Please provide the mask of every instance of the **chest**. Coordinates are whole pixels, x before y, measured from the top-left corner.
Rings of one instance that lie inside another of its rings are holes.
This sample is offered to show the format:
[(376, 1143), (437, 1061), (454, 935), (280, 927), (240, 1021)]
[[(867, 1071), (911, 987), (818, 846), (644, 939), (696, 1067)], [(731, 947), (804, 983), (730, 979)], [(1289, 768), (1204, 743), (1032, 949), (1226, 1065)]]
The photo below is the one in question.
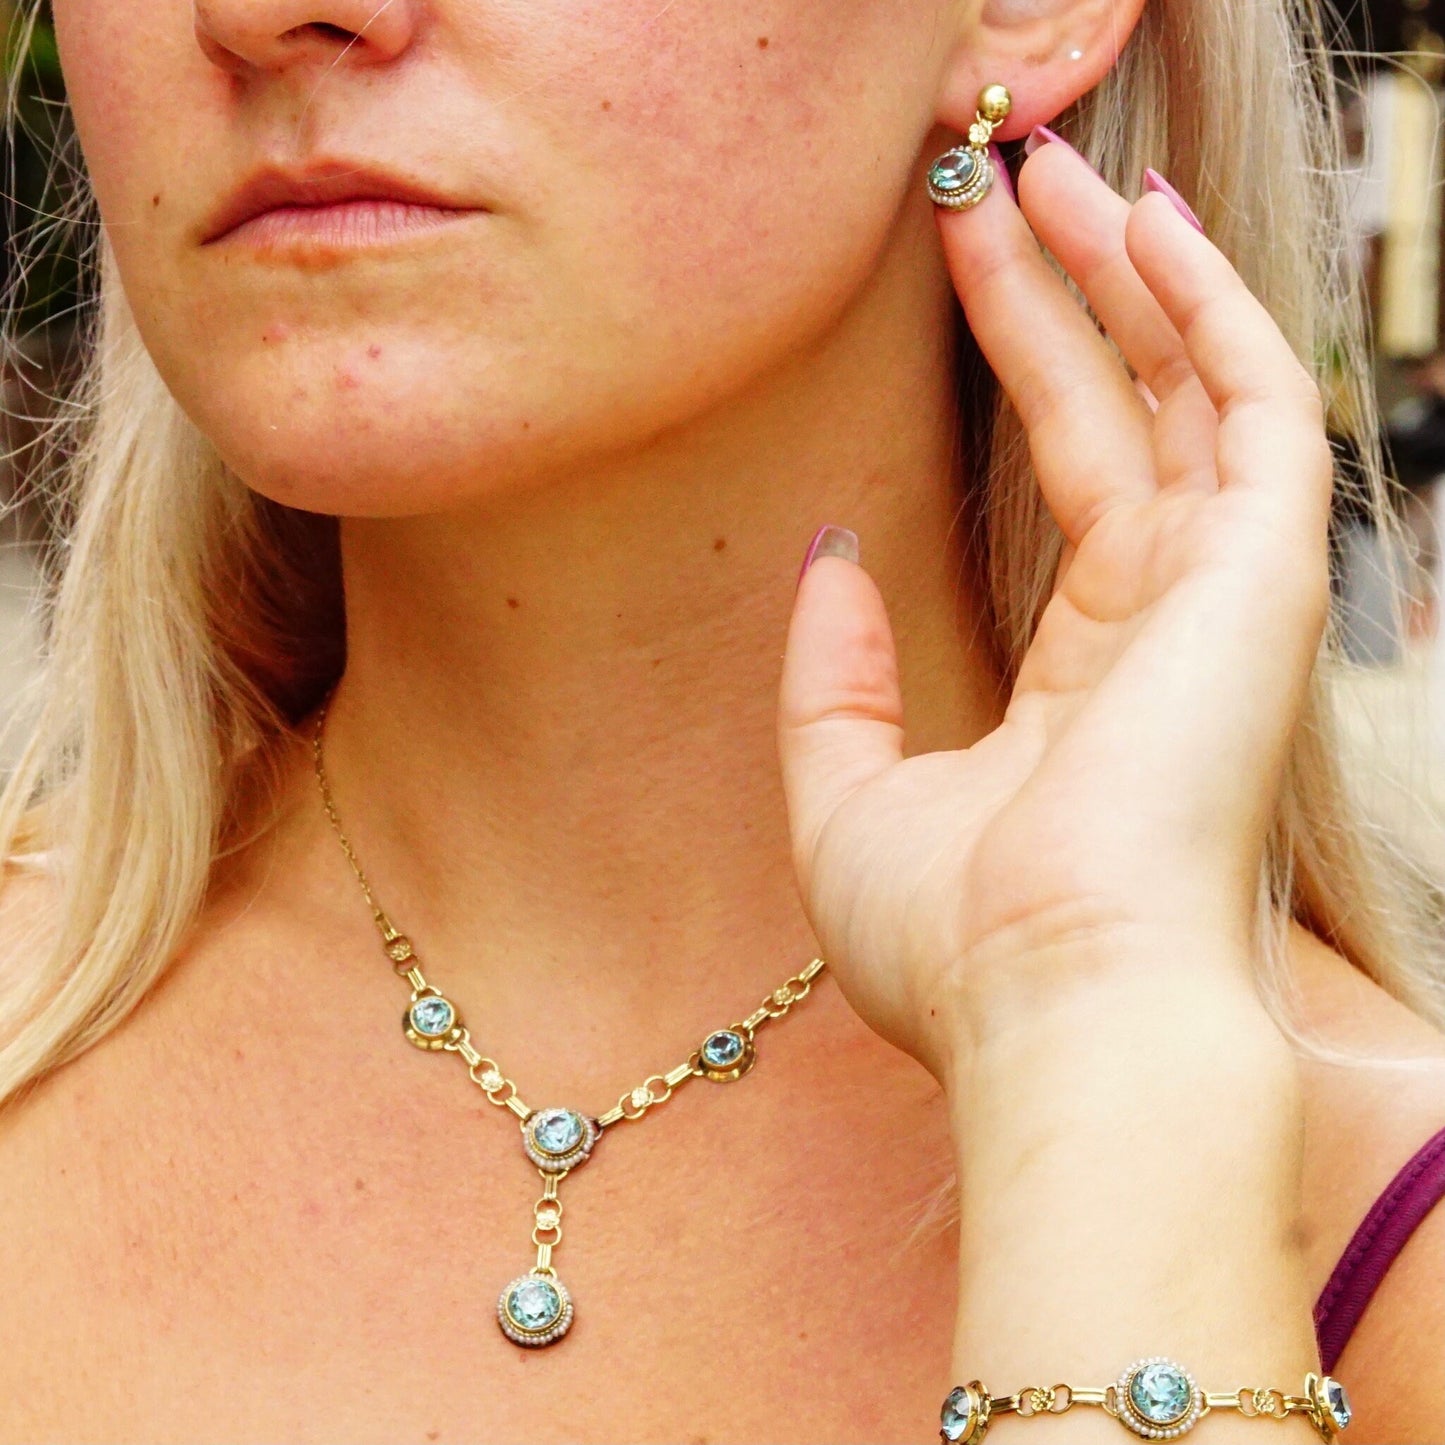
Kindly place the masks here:
[(13, 1429), (68, 1438), (445, 1440), (449, 1439), (911, 1439), (928, 1430), (947, 1381), (955, 1292), (954, 1238), (945, 1200), (948, 1148), (942, 1101), (914, 1084), (882, 1108), (818, 1091), (796, 1107), (779, 1107), (788, 1088), (738, 1088), (724, 1110), (708, 1090), (681, 1091), (662, 1117), (609, 1131), (590, 1160), (562, 1182), (563, 1236), (553, 1260), (577, 1307), (568, 1337), (544, 1349), (522, 1349), (503, 1338), (495, 1316), (501, 1287), (534, 1264), (532, 1205), (542, 1192), (510, 1115), (463, 1088), (438, 1089), (405, 1060), (296, 1074), (274, 1060), (217, 1060), (211, 1072), (131, 1074), (118, 1094), (76, 1075), (69, 1136), (5, 1141), (29, 1198), (7, 1197), (3, 1267), (19, 1305), (4, 1325), (0, 1399), (29, 1402)]

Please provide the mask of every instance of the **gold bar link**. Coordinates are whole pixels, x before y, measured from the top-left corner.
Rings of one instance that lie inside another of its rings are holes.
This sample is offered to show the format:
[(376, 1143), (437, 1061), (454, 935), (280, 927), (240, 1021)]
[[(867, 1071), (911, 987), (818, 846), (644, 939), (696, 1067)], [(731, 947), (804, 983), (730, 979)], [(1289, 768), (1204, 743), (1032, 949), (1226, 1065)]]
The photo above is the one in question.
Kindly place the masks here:
[(565, 1176), (565, 1170), (563, 1174), (551, 1173), (544, 1173), (544, 1188), (542, 1197), (544, 1201), (554, 1201), (558, 1199), (558, 1186), (561, 1178)]
[(693, 1066), (690, 1060), (674, 1068), (662, 1077), (669, 1087), (676, 1087), (693, 1074)]
[(750, 1035), (769, 1017), (769, 1011), (767, 1006), (762, 1006), (744, 1019), (740, 1027)]
[(530, 1117), (533, 1111), (521, 1101), (514, 1092), (505, 1102), (505, 1106), (524, 1122)]
[(414, 990), (419, 992), (427, 986), (426, 981), (419, 967), (414, 965), (404, 975)]
[(611, 1125), (621, 1121), (626, 1117), (619, 1103), (598, 1117), (597, 1122), (600, 1128), (604, 1129)]
[(554, 1246), (549, 1243), (542, 1243), (537, 1246), (537, 1259), (536, 1270), (541, 1271), (551, 1270), (551, 1254)]
[(799, 980), (805, 984), (810, 982), (825, 967), (825, 961), (821, 958), (815, 957), (798, 975)]
[(471, 1043), (469, 1035), (464, 1032), (455, 1049), (469, 1067), (474, 1067), (482, 1061), (482, 1056)]

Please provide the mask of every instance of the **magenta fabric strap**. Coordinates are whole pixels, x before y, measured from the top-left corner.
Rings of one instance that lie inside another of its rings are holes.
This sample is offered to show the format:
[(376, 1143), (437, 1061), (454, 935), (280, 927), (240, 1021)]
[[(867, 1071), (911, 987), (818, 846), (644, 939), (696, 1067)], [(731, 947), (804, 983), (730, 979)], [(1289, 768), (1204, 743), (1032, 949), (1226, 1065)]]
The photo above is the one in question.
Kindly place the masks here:
[(1445, 1194), (1445, 1127), (1407, 1161), (1361, 1221), (1314, 1307), (1313, 1315), (1323, 1372), (1331, 1373), (1354, 1329), (1389, 1268), (1418, 1225)]

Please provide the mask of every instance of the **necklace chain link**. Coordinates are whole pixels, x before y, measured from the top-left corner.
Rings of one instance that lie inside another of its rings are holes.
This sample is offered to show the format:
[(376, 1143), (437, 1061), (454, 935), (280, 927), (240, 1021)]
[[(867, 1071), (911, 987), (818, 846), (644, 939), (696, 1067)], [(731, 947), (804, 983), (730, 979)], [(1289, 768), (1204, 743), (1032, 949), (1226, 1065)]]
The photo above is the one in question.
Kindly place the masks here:
[[(681, 1063), (664, 1073), (652, 1075), (621, 1096), (612, 1108), (592, 1119), (574, 1113), (579, 1128), (591, 1131), (583, 1148), (554, 1162), (526, 1145), (543, 1181), (543, 1194), (534, 1202), (531, 1238), (537, 1252), (535, 1267), (505, 1288), (498, 1306), (498, 1319), (504, 1333), (519, 1345), (545, 1345), (565, 1334), (572, 1320), (572, 1302), (551, 1264), (552, 1251), (562, 1240), (563, 1203), (558, 1196), (559, 1183), (586, 1157), (597, 1137), (612, 1124), (641, 1120), (652, 1109), (668, 1101), (680, 1086), (699, 1076), (722, 1082), (738, 1078), (751, 1067), (753, 1036), (767, 1023), (784, 1017), (811, 992), (813, 982), (826, 965), (817, 957), (767, 995), (756, 1009), (732, 1028), (710, 1036)], [(411, 986), (414, 1009), (422, 999), (450, 1011), (451, 1005), (428, 983), (410, 938), (396, 928), (378, 900), (341, 821), (324, 761), (323, 733), (330, 700), (317, 714), (312, 740), (314, 770), (326, 816), (368, 905), (386, 953), (396, 973)], [(529, 1123), (539, 1113), (523, 1101), (516, 1084), (494, 1059), (478, 1051), (466, 1026), (449, 1011), (445, 1022), (456, 1024), (435, 1040), (415, 1040), (424, 1046), (455, 1053), (465, 1062), (469, 1077), (492, 1105), (506, 1109), (517, 1118), (526, 1138)], [(547, 1301), (554, 1311), (547, 1323), (534, 1328), (516, 1316), (536, 1307), (538, 1285), (552, 1289)], [(732, 1040), (733, 1058), (709, 1068), (702, 1050), (717, 1037)], [(534, 1129), (556, 1114), (572, 1111), (547, 1110), (532, 1124)]]
[[(407, 979), (416, 993), (430, 989), (410, 939), (395, 927), (379, 902), (340, 819), (325, 766), (322, 739), (327, 709), (323, 706), (317, 718), (312, 741), (315, 772), (326, 815), (370, 909), (388, 955), (399, 974)], [(685, 1061), (664, 1074), (654, 1074), (620, 1096), (616, 1104), (596, 1120), (601, 1127), (641, 1119), (650, 1109), (667, 1101), (681, 1084), (703, 1074), (697, 1049)], [(524, 1123), (534, 1111), (520, 1099), (518, 1088), (494, 1060), (478, 1053), (466, 1028), (461, 1028), (457, 1039), (443, 1046), (458, 1053), (467, 1064), (470, 1077), (492, 1104), (510, 1109)], [(815, 958), (762, 999), (762, 1003), (737, 1026), (751, 1037), (765, 1023), (784, 1017), (811, 992), (813, 981), (826, 965), (821, 958)]]

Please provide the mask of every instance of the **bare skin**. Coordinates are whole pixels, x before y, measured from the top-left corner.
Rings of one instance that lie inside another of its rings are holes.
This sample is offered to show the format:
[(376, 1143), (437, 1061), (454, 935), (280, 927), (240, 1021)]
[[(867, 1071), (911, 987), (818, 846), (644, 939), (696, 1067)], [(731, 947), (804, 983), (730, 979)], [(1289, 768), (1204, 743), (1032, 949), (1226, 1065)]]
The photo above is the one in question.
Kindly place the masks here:
[[(1013, 81), (1018, 137), (1096, 81), (1137, 7), (892, 6), (791, 3), (781, 30), (758, 12), (603, 10), (395, 3), (345, 64), (335, 32), (362, 32), (370, 7), (233, 0), (187, 7), (70, 0), (57, 17), (97, 186), (148, 345), (192, 414), (248, 482), (278, 499), (344, 514), (350, 656), (331, 739), (339, 803), (386, 904), (531, 1096), (602, 1107), (793, 971), (836, 915), (800, 904), (774, 732), (795, 559), (819, 520), (856, 527), (896, 638), (910, 754), (969, 748), (996, 727), (1004, 707), (960, 537), (948, 356), (950, 272), (927, 209), (899, 200), (937, 123), (957, 128), (986, 78)], [(570, 1182), (566, 1273), (582, 1313), (568, 1341), (540, 1357), (511, 1350), (491, 1320), (496, 1288), (520, 1269), (533, 1181), (508, 1130), (452, 1065), (408, 1050), (396, 1024), (402, 1001), (298, 758), (276, 831), (228, 870), (192, 947), (140, 1013), (4, 1119), (0, 1247), (21, 1308), (0, 1322), (0, 1424), (15, 1438), (676, 1438), (682, 1420), (712, 1439), (922, 1439), (955, 1370), (957, 1234), (947, 1223), (905, 1246), (907, 1221), (977, 1135), (941, 1093), (943, 1024), (848, 1006), (832, 981), (774, 1034), (748, 1083), (722, 1094), (695, 1085)], [(439, 165), (490, 158), (501, 226), (393, 266), (314, 255), (289, 270), (197, 243), (203, 214), (259, 144), (337, 136)], [(1303, 1236), (1279, 1279), (1317, 1290), (1374, 1192), (1445, 1114), (1439, 1071), (1410, 1086), (1304, 1068)], [(1438, 1349), (1439, 1224), (1417, 1238), (1341, 1366), (1359, 1405), (1358, 1439), (1423, 1438), (1442, 1422), (1400, 1342)], [(1351, 1048), (1445, 1057), (1445, 1042), (1317, 943), (1295, 937), (1304, 995)], [(826, 160), (866, 132), (898, 186), (791, 191), (795, 139)], [(854, 1006), (903, 973), (836, 952)], [(883, 34), (923, 71), (872, 89)], [(671, 169), (703, 161), (746, 193), (695, 193)], [(1074, 183), (1042, 156), (1028, 163), (1039, 200)], [(1261, 1339), (1244, 1295), (1230, 1305), (1242, 1350)], [(788, 76), (745, 68), (792, 36)], [(955, 253), (984, 256), (994, 232), (953, 230)], [(614, 40), (607, 69), (558, 61)], [(836, 561), (811, 574), (812, 593), (849, 584)], [(1168, 238), (1156, 197), (1137, 237)], [(48, 1384), (55, 1359), (75, 1362), (73, 1388)], [(1279, 1353), (1299, 1359), (1300, 1313)]]
[[(536, 1186), (507, 1121), (477, 1096), (453, 1061), (422, 1057), (400, 1038), (398, 990), (325, 836), (314, 830), (297, 868), (273, 869), (243, 908), (223, 900), (199, 943), (134, 1020), (7, 1115), (0, 1135), (0, 1257), (10, 1302), (0, 1321), (0, 1437), (17, 1440), (673, 1440), (686, 1419), (698, 1440), (921, 1440), (948, 1384), (956, 1235), (942, 1207), (911, 1241), (921, 1207), (951, 1175), (945, 1097), (927, 1072), (869, 1032), (827, 983), (769, 1040), (750, 1079), (725, 1094), (694, 1085), (569, 1181), (568, 1237), (559, 1256), (583, 1313), (569, 1338), (540, 1359), (505, 1344), (490, 1317), (497, 1289), (525, 1263), (525, 1221)], [(1294, 957), (1311, 1015), (1347, 1047), (1437, 1058), (1434, 1071), (1405, 1084), (1386, 1075), (1307, 1069), (1306, 1248), (1310, 1286), (1320, 1288), (1372, 1197), (1445, 1113), (1445, 1042), (1330, 951), (1300, 933)], [(1407, 1246), (1342, 1359), (1365, 1442), (1429, 1439), (1396, 1401), (1428, 1359), (1418, 1342), (1438, 1328), (1445, 1227), (1437, 1213)], [(538, 1098), (606, 1103), (612, 1089), (666, 1061), (718, 1014), (691, 1008), (671, 1027), (649, 1026), (644, 1002), (604, 1070), (544, 1052), (531, 1030), (509, 1039), (504, 1058)], [(800, 1107), (808, 1114), (806, 1150), (794, 1149)]]

